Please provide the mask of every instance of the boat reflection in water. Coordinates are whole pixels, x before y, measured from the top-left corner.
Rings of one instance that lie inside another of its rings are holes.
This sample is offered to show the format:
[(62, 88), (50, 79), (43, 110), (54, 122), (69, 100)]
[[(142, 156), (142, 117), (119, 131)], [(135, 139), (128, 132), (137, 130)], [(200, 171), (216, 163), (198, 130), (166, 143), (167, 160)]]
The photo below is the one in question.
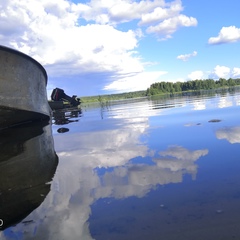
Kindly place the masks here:
[(51, 181), (55, 173), (58, 163), (58, 157), (55, 152), (54, 147), (51, 126), (48, 122), (35, 123), (22, 125), (17, 127), (3, 130), (0, 133), (0, 201), (0, 216), (2, 224), (1, 225), (0, 230), (3, 230), (20, 222), (42, 203), (48, 193), (49, 193), (51, 185)]
[[(53, 112), (52, 123), (56, 125), (64, 125), (75, 122), (78, 122), (80, 117), (82, 116), (82, 110), (79, 108), (72, 108), (70, 109), (65, 109), (54, 111)], [(59, 127), (57, 131), (59, 133), (65, 133), (69, 131), (69, 128), (63, 127)]]
[[(63, 125), (68, 124), (72, 122), (78, 122), (79, 117), (81, 117), (82, 112), (80, 108), (74, 108), (76, 109), (65, 110), (65, 109), (61, 111), (62, 110), (54, 111), (53, 112), (53, 124), (58, 125)], [(76, 120), (71, 120), (74, 118)]]

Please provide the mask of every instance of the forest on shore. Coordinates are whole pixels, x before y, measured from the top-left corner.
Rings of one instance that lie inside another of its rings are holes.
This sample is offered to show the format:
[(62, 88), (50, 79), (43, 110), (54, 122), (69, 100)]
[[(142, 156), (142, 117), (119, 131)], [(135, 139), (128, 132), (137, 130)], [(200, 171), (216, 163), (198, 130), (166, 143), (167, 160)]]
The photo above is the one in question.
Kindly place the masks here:
[(113, 94), (107, 94), (103, 95), (93, 96), (80, 97), (82, 102), (84, 103), (88, 102), (100, 102), (113, 101), (127, 99), (143, 97), (146, 97), (146, 92), (144, 89), (143, 91), (139, 91), (129, 92)]
[(235, 86), (240, 85), (240, 78), (236, 79), (229, 78), (228, 80), (224, 79), (225, 78), (220, 78), (220, 79), (216, 81), (212, 79), (198, 80), (193, 80), (185, 82), (178, 82), (174, 83), (170, 82), (160, 82), (152, 84), (147, 90), (146, 92), (146, 96), (159, 95), (159, 94), (168, 93), (176, 93), (188, 91), (192, 91), (209, 90), (220, 88), (234, 87)]
[(240, 85), (240, 78), (235, 79), (229, 78), (228, 80), (224, 78), (220, 78), (219, 80), (208, 79), (194, 80), (183, 82), (157, 82), (152, 84), (147, 90), (139, 91), (129, 92), (114, 94), (108, 94), (104, 95), (92, 96), (81, 97), (82, 103), (93, 102), (103, 102), (110, 101), (127, 99), (143, 97), (158, 95), (178, 93), (191, 91), (210, 90), (221, 88), (229, 88), (234, 87)]

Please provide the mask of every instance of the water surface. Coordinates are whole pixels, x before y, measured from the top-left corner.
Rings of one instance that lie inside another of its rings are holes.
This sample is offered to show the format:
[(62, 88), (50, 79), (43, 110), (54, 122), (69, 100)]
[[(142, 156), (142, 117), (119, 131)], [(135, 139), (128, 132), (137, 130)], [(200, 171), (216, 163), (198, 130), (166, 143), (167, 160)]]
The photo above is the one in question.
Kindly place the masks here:
[(235, 92), (221, 94), (182, 96), (169, 98), (141, 99), (109, 103), (96, 106), (83, 106), (81, 111), (58, 113), (53, 120), (52, 128), (55, 148), (59, 161), (57, 169), (51, 184), (51, 190), (38, 208), (33, 211), (19, 223), (0, 232), (0, 239), (78, 239), (115, 240), (142, 239), (185, 240), (240, 239), (240, 117), (240, 92)]

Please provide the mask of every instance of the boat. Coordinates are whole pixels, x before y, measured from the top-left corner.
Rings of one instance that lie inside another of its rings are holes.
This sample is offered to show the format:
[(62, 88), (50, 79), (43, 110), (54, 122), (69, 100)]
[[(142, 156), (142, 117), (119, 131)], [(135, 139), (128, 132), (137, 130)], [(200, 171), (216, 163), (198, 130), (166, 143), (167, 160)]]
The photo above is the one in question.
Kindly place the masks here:
[(11, 127), (22, 123), (45, 120), (50, 118), (52, 112), (47, 99), (47, 93), (46, 89), (48, 77), (45, 69), (41, 64), (31, 57), (17, 50), (0, 45), (0, 129)]

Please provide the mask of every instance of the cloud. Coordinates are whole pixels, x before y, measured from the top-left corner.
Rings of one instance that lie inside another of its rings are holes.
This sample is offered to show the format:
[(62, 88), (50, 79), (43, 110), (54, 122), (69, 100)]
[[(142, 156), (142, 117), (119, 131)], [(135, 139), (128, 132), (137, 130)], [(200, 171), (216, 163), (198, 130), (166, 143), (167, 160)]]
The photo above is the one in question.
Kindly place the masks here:
[(181, 177), (182, 177), (184, 173), (188, 173), (192, 175), (193, 179), (195, 179), (197, 172), (197, 166), (195, 163), (199, 158), (208, 154), (208, 149), (206, 149), (191, 151), (181, 146), (171, 146), (165, 151), (163, 151), (159, 153), (161, 157), (161, 158), (154, 159), (158, 167), (164, 169), (168, 169), (173, 173), (181, 172)]
[(189, 58), (197, 56), (197, 51), (192, 51), (194, 52), (190, 54), (186, 54), (177, 56), (177, 59), (179, 59), (183, 61), (188, 61), (189, 59)]
[(217, 65), (211, 72), (208, 77), (212, 79), (216, 79), (223, 78), (227, 79), (230, 78), (239, 78), (240, 76), (240, 68), (236, 67), (232, 68), (232, 69), (226, 66), (223, 66)]
[(171, 18), (179, 14), (182, 10), (183, 12), (183, 8), (181, 4), (181, 1), (175, 1), (170, 3), (169, 3), (167, 8), (163, 3), (162, 6), (157, 6), (157, 7), (153, 9), (153, 11), (142, 14), (141, 19), (141, 20), (139, 23), (140, 27), (142, 25), (146, 25), (158, 23), (160, 21), (162, 21), (166, 19)]
[(240, 143), (240, 127), (225, 127), (227, 128), (220, 129), (216, 131), (216, 137), (219, 139), (225, 139), (231, 143), (232, 144), (236, 143)]
[(132, 76), (129, 76), (121, 78), (118, 80), (116, 80), (109, 84), (104, 87), (104, 90), (109, 90), (122, 92), (125, 91), (131, 91), (146, 90), (151, 84), (160, 80), (159, 78), (163, 75), (167, 74), (167, 72), (161, 71), (157, 71), (153, 72), (142, 72)]
[(221, 99), (219, 99), (218, 108), (224, 108), (233, 106), (234, 102), (233, 103), (232, 99), (230, 99), (225, 96), (226, 97), (221, 97)]
[(195, 163), (199, 158), (208, 154), (208, 150), (207, 149), (191, 151), (180, 146), (172, 146), (165, 151), (158, 153), (162, 156), (168, 156), (164, 158), (153, 158), (154, 165), (140, 164), (130, 164), (114, 168), (114, 170), (103, 175), (101, 180), (102, 184), (96, 191), (96, 198), (100, 198), (112, 196), (116, 198), (125, 198), (133, 196), (142, 197), (146, 195), (153, 187), (159, 184), (163, 185), (171, 183), (178, 183), (182, 182), (183, 176), (185, 174), (191, 174), (194, 180), (195, 179), (197, 172), (198, 167)]
[[(135, 1), (121, 0), (112, 1), (98, 0), (93, 0), (82, 3), (75, 3), (65, 0), (53, 0), (49, 2), (45, 0), (33, 1), (28, 0), (22, 1), (14, 0), (1, 3), (0, 34), (1, 44), (10, 47), (14, 48), (29, 55), (41, 63), (46, 69), (53, 86), (61, 81), (62, 85), (73, 78), (80, 79), (79, 83), (85, 79), (89, 80), (88, 82), (93, 88), (97, 85), (99, 89), (111, 90), (124, 88), (127, 92), (133, 89), (133, 79), (144, 76), (156, 77), (156, 72), (144, 74), (146, 64), (138, 51), (139, 42), (145, 33), (153, 33), (166, 39), (170, 37), (180, 27), (188, 27), (197, 25), (197, 19), (180, 14), (184, 9), (180, 0), (171, 1), (157, 0), (148, 1), (148, 0)], [(127, 22), (131, 22), (129, 29), (122, 31), (119, 25)], [(124, 82), (125, 88), (119, 86)], [(146, 86), (142, 82), (137, 89), (141, 86)], [(154, 81), (151, 78), (149, 82)]]
[(188, 77), (190, 80), (202, 79), (204, 75), (203, 71), (197, 70), (199, 71), (194, 71), (189, 74)]
[[(23, 233), (21, 224), (17, 225), (11, 229), (14, 234), (22, 233), (23, 238), (28, 239), (34, 237), (36, 239), (46, 239), (50, 238), (54, 240), (61, 238), (68, 239), (80, 239), (92, 240), (93, 238), (89, 229), (89, 218), (91, 214), (91, 207), (97, 200), (106, 198), (108, 202), (112, 200), (109, 198), (122, 199), (135, 196), (139, 197), (144, 197), (150, 191), (159, 184), (163, 185), (171, 183), (182, 183), (184, 174), (191, 174), (194, 180), (196, 176), (198, 167), (195, 162), (202, 156), (207, 154), (209, 150), (199, 150), (191, 151), (179, 146), (167, 148), (162, 154), (166, 153), (169, 159), (164, 158), (154, 159), (154, 165), (142, 164), (135, 164), (127, 163), (123, 166), (119, 165), (114, 166), (110, 171), (103, 169), (103, 174), (99, 174), (95, 168), (100, 167), (95, 163), (82, 159), (81, 155), (73, 159), (71, 155), (60, 156), (61, 162), (52, 183), (52, 190), (47, 196), (43, 203), (25, 219), (26, 221), (34, 219), (31, 223), (24, 226), (25, 231)], [(91, 153), (84, 152), (89, 156)], [(111, 162), (114, 163), (114, 157)], [(48, 225), (51, 224), (51, 229)]]
[(204, 156), (208, 154), (208, 150), (206, 149), (201, 150), (191, 151), (187, 149), (182, 147), (183, 146), (171, 146), (165, 151), (163, 151), (159, 153), (161, 156), (170, 156), (175, 158), (179, 160), (193, 161), (193, 162), (200, 158), (202, 156)]
[[(130, 64), (133, 72), (142, 71), (143, 68), (139, 58), (134, 56), (132, 51), (137, 47), (137, 37), (134, 31), (130, 30), (126, 32), (122, 32), (117, 30), (111, 26), (107, 25), (101, 25), (95, 24), (84, 26), (68, 28), (69, 29), (58, 28), (53, 24), (51, 25), (55, 28), (54, 32), (49, 29), (49, 33), (47, 37), (39, 32), (38, 37), (43, 40), (41, 42), (39, 39), (38, 48), (33, 47), (29, 48), (28, 43), (22, 42), (12, 41), (12, 45), (16, 47), (20, 50), (32, 56), (41, 63), (46, 66), (52, 76), (67, 74), (68, 75), (73, 75), (85, 72), (100, 72), (104, 71), (117, 72), (129, 72), (129, 68)], [(28, 33), (28, 38), (30, 38), (36, 33), (32, 32)], [(48, 37), (51, 38), (51, 42), (48, 46), (44, 42), (48, 42)], [(48, 27), (44, 30), (48, 32)]]
[(240, 28), (236, 28), (235, 26), (230, 26), (228, 27), (222, 27), (222, 28), (219, 33), (217, 37), (213, 37), (209, 38), (208, 43), (211, 44), (217, 44), (230, 43), (240, 41)]
[[(11, 29), (12, 40), (9, 44), (28, 54), (34, 55), (36, 48), (44, 47), (52, 51), (57, 50), (61, 47), (63, 42), (69, 42), (68, 51), (70, 55), (72, 49), (77, 47), (76, 43), (82, 44), (82, 39), (89, 39), (93, 40), (94, 32), (85, 31), (88, 27), (87, 23), (89, 22), (94, 25), (102, 25), (106, 24), (114, 26), (119, 23), (128, 22), (136, 19), (139, 20), (139, 25), (147, 25), (149, 32), (154, 32), (158, 28), (157, 32), (173, 33), (180, 26), (188, 26), (195, 25), (196, 21), (192, 18), (179, 14), (183, 9), (181, 1), (177, 0), (166, 4), (163, 0), (145, 1), (143, 0), (139, 2), (123, 0), (112, 1), (96, 0), (92, 0), (84, 4), (82, 3), (75, 4), (65, 0), (53, 1), (49, 2), (42, 0), (35, 2), (28, 1), (20, 2), (14, 0), (2, 6), (2, 15), (0, 25), (3, 40), (9, 41), (7, 33)], [(106, 36), (109, 32), (102, 28), (101, 29), (102, 34), (98, 35), (99, 37)], [(65, 54), (65, 46), (62, 53), (59, 51), (55, 51), (56, 57), (60, 56)], [(152, 26), (152, 24), (161, 24), (156, 27)], [(166, 19), (169, 25), (164, 22)], [(19, 8), (16, 13), (15, 8)], [(84, 24), (86, 28), (82, 28)]]
[(117, 1), (91, 0), (85, 4), (79, 3), (74, 8), (79, 14), (79, 16), (87, 21), (93, 21), (99, 24), (105, 24), (116, 25), (121, 23), (128, 22), (134, 20), (139, 20), (138, 25), (141, 26), (147, 25), (147, 26), (158, 23), (164, 20), (175, 17), (175, 16), (179, 16), (183, 9), (181, 0), (177, 0), (170, 2), (166, 2), (163, 0), (158, 0), (148, 1), (144, 0), (138, 1), (116, 0)]
[(239, 78), (240, 76), (240, 68), (234, 67), (231, 73), (232, 77), (235, 78)]
[[(55, 147), (58, 154), (61, 158), (67, 158), (71, 157), (72, 161), (79, 162), (79, 156), (81, 156), (81, 162), (82, 166), (94, 168), (98, 166), (106, 167), (110, 167), (119, 166), (126, 164), (129, 160), (138, 156), (146, 156), (148, 152), (147, 147), (140, 143), (139, 138), (145, 131), (149, 126), (148, 119), (143, 113), (141, 118), (139, 113), (137, 118), (131, 117), (129, 121), (119, 119), (115, 119), (115, 124), (123, 125), (117, 129), (112, 129), (116, 126), (109, 126), (109, 129), (100, 130), (95, 132), (83, 132), (80, 137), (78, 133), (71, 133), (71, 145), (67, 137), (63, 139), (62, 136), (58, 135), (55, 136), (56, 142)], [(136, 116), (136, 113), (133, 115)]]
[(162, 40), (164, 40), (172, 37), (171, 35), (180, 27), (186, 27), (195, 26), (197, 25), (197, 21), (195, 18), (186, 16), (181, 14), (181, 15), (166, 19), (158, 24), (154, 26), (151, 26), (147, 28), (147, 33), (155, 33), (158, 35), (163, 36)]
[[(14, 0), (5, 5), (2, 5), (0, 22), (1, 44), (14, 48), (31, 56), (41, 63), (46, 69), (50, 79), (61, 77), (81, 76), (79, 78), (87, 78), (86, 74), (90, 75), (103, 74), (108, 76), (106, 81), (112, 79), (119, 74), (143, 72), (144, 68), (144, 64), (137, 51), (139, 38), (141, 34), (141, 30), (137, 29), (136, 31), (131, 30), (123, 31), (117, 30), (114, 26), (95, 23), (89, 24), (81, 24), (81, 13), (90, 9), (92, 11), (88, 4), (74, 4), (64, 0), (47, 2), (42, 0), (36, 2), (28, 1), (19, 2)], [(14, 11), (17, 7), (18, 11)]]
[(78, 13), (79, 11), (79, 16), (87, 21), (93, 21), (100, 24), (107, 24), (114, 25), (122, 23), (131, 21), (135, 19), (140, 19), (143, 14), (149, 11), (153, 11), (155, 7), (161, 6), (165, 6), (164, 1), (160, 0), (148, 1), (140, 1), (138, 2), (134, 1), (120, 0), (112, 1), (96, 0), (92, 0), (84, 4), (80, 3), (76, 4), (75, 8)]
[(229, 67), (217, 65), (209, 76), (209, 78), (217, 79), (222, 78), (228, 78), (230, 73), (230, 69)]
[(146, 32), (149, 33), (154, 33), (159, 37), (157, 38), (162, 38), (159, 40), (165, 40), (172, 37), (172, 34), (176, 31), (181, 27), (185, 27), (196, 26), (197, 24), (197, 19), (192, 17), (189, 17), (185, 15), (181, 14), (181, 13), (184, 9), (180, 0), (176, 0), (171, 2), (163, 4), (153, 9), (153, 11), (147, 12), (141, 15), (141, 21), (139, 22), (139, 26), (147, 26)]

